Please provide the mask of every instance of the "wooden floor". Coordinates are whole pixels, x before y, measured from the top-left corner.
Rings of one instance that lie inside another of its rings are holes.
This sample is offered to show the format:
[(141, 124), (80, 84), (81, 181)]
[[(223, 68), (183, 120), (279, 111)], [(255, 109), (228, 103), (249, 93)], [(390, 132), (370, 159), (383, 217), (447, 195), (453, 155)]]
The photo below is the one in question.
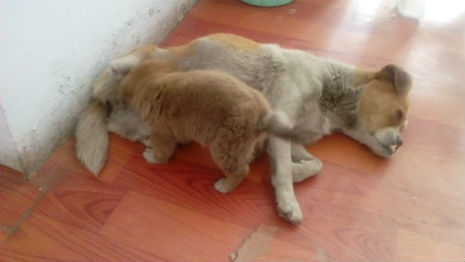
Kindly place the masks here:
[(409, 126), (403, 135), (404, 145), (398, 154), (388, 160), (376, 157), (365, 147), (343, 135), (330, 135), (307, 149), (324, 162), (323, 171), (317, 176), (294, 186), (305, 218), (300, 226), (287, 225), (277, 214), (270, 179), (270, 169), (266, 155), (254, 163), (250, 174), (236, 191), (227, 195), (217, 194), (212, 185), (221, 175), (209, 156), (208, 151), (195, 144), (180, 148), (169, 165), (148, 165), (141, 156), (144, 146), (111, 136), (108, 162), (100, 177), (95, 179), (74, 159), (72, 138), (62, 146), (42, 168), (32, 183), (23, 183), (20, 174), (4, 167), (0, 167), (0, 218), (3, 228), (0, 238), (0, 256), (2, 261), (151, 261), (155, 260), (250, 261), (463, 261), (465, 252), (465, 177), (465, 119), (465, 7), (447, 5), (448, 1), (431, 1), (423, 20), (417, 21), (399, 16), (394, 7), (396, 1), (354, 0), (296, 0), (292, 4), (278, 8), (256, 8), (231, 0), (200, 0), (162, 45), (181, 44), (199, 36), (215, 32), (232, 32), (263, 42), (274, 42), (286, 47), (307, 50), (316, 54), (361, 66), (378, 68), (389, 63), (399, 64), (412, 74), (414, 85), (411, 95)]

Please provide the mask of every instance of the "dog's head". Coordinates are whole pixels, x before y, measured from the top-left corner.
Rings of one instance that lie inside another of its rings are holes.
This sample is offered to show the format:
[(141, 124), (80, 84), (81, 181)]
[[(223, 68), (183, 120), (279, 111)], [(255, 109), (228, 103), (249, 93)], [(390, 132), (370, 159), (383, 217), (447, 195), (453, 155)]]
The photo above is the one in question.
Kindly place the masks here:
[(351, 128), (343, 131), (348, 135), (367, 145), (374, 153), (383, 157), (389, 157), (396, 153), (402, 144), (400, 133), (407, 127), (408, 100), (407, 96), (412, 84), (410, 76), (400, 68), (394, 65), (387, 65), (378, 72), (376, 72), (369, 82), (362, 86), (363, 90), (357, 108), (357, 124)]

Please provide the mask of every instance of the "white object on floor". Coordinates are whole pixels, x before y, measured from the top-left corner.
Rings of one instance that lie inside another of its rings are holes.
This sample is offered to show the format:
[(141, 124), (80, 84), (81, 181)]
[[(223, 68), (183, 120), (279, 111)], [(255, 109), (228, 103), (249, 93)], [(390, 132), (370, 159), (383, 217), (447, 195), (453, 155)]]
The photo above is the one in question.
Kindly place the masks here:
[(411, 18), (418, 19), (422, 18), (426, 8), (428, 0), (397, 0), (397, 11), (403, 16), (405, 16)]

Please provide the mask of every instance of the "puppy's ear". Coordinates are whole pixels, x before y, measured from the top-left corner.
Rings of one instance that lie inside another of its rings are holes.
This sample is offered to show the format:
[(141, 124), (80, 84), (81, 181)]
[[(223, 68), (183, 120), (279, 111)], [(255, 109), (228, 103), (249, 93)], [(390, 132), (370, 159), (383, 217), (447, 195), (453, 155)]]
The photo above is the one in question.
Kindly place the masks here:
[(406, 72), (401, 68), (395, 65), (391, 64), (384, 66), (379, 73), (378, 71), (377, 78), (391, 82), (391, 83), (394, 87), (396, 91), (399, 95), (405, 95), (410, 91), (412, 83), (412, 81), (408, 73)]
[(132, 64), (124, 63), (125, 61), (116, 60), (116, 61), (111, 62), (110, 65), (111, 72), (115, 75), (122, 76), (126, 75), (132, 68), (133, 66)]
[(116, 59), (110, 62), (110, 66), (111, 72), (115, 75), (121, 76), (123, 77), (134, 67), (143, 59), (139, 56), (141, 55), (134, 54), (130, 54)]

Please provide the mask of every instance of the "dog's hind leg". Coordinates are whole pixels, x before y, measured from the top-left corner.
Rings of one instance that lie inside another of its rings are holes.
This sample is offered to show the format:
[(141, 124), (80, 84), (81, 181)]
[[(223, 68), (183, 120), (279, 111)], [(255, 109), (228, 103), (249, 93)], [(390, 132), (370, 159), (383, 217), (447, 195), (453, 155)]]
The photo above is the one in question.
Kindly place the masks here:
[(249, 164), (252, 160), (255, 143), (238, 143), (236, 138), (229, 141), (220, 135), (219, 138), (210, 145), (210, 150), (212, 158), (224, 173), (226, 177), (219, 180), (215, 183), (215, 189), (222, 193), (227, 193), (233, 191), (242, 181), (249, 171)]
[(159, 164), (168, 162), (175, 150), (177, 145), (177, 142), (175, 138), (170, 136), (160, 136), (153, 134), (151, 136), (151, 142), (152, 148), (146, 148), (143, 154), (144, 158), (150, 163), (155, 163)]
[(292, 170), (293, 182), (296, 183), (300, 182), (320, 172), (322, 168), (322, 163), (319, 159), (308, 153), (304, 146), (301, 144), (293, 142), (291, 146), (292, 166)]
[(252, 156), (252, 160), (256, 159), (263, 155), (266, 151), (267, 141), (267, 135), (262, 135), (258, 137), (254, 147)]
[(219, 180), (215, 183), (215, 189), (221, 193), (228, 193), (233, 191), (242, 181), (249, 171), (249, 166), (247, 165), (242, 165), (235, 170), (231, 171), (231, 170), (227, 172), (225, 170), (226, 177)]
[(279, 215), (288, 221), (294, 224), (299, 224), (302, 220), (302, 214), (294, 192), (293, 183), (291, 149), (291, 142), (288, 140), (274, 136), (270, 136), (268, 144), (268, 154), (269, 152), (272, 168), (272, 183), (275, 189), (276, 198)]
[(291, 153), (292, 161), (296, 163), (307, 160), (313, 159), (315, 157), (309, 153), (308, 152), (305, 148), (303, 144), (296, 142), (292, 142), (291, 145)]

